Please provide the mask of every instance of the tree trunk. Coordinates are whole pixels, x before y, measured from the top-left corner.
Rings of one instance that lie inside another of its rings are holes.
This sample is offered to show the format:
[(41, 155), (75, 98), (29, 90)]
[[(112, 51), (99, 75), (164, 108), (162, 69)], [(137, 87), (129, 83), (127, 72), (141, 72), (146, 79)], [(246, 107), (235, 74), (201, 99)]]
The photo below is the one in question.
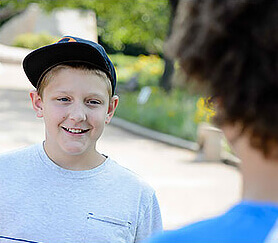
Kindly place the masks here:
[(21, 10), (16, 10), (9, 7), (2, 7), (4, 8), (0, 8), (0, 26), (12, 17), (17, 14), (23, 11)]
[[(172, 88), (172, 78), (174, 71), (174, 61), (164, 56), (164, 72), (159, 82), (159, 86), (165, 90), (167, 92), (169, 92)], [(168, 31), (166, 39), (171, 35), (173, 25), (173, 21), (175, 17), (177, 8), (179, 1), (180, 0), (169, 0), (169, 4), (171, 9), (171, 13), (170, 18)]]
[(173, 61), (165, 57), (164, 58), (164, 72), (159, 82), (159, 86), (165, 90), (167, 92), (169, 92), (172, 88), (172, 84), (171, 80), (174, 70)]

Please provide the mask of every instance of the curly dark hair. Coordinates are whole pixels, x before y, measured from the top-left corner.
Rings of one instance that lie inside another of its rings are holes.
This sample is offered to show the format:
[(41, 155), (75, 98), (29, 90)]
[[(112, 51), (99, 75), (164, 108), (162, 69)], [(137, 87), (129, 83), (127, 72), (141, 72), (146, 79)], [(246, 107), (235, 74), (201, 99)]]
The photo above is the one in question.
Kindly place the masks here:
[(250, 141), (252, 146), (258, 148), (267, 156), (271, 155), (275, 146), (277, 151), (278, 139), (278, 37), (278, 0), (191, 0), (185, 1), (181, 0), (174, 29), (168, 43), (168, 54), (178, 58), (181, 68), (191, 78), (203, 84), (208, 85), (210, 96), (219, 98), (223, 111), (218, 114), (215, 120), (217, 125), (240, 123), (244, 131), (248, 130), (251, 136)]

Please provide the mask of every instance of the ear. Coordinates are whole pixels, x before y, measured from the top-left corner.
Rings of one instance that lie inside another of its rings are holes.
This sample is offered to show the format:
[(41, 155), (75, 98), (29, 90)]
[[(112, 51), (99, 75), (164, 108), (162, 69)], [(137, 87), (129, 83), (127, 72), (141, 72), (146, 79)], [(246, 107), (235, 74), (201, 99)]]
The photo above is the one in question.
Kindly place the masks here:
[(37, 117), (42, 118), (43, 116), (43, 103), (42, 99), (37, 92), (37, 91), (33, 90), (35, 91), (31, 91), (30, 94), (29, 93), (32, 103), (34, 111), (35, 110)]
[(116, 95), (115, 95), (111, 98), (110, 103), (108, 108), (107, 115), (105, 120), (105, 124), (109, 124), (113, 116), (118, 105), (119, 99), (120, 98)]

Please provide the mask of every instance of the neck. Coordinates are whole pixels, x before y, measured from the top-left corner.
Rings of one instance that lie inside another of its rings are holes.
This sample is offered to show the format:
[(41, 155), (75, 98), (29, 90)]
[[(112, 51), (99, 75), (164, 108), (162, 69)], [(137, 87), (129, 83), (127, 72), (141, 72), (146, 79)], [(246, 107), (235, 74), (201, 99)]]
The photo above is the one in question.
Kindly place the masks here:
[(278, 203), (278, 159), (266, 158), (261, 151), (250, 146), (249, 140), (249, 136), (243, 134), (237, 141), (235, 147), (236, 152), (238, 156), (242, 161), (241, 165), (241, 169), (243, 178), (243, 200), (262, 201), (266, 201), (276, 203)]
[(46, 143), (44, 141), (44, 149), (47, 155), (53, 162), (54, 163), (63, 168), (66, 169), (75, 171), (88, 170), (92, 169), (100, 165), (104, 162), (106, 158), (94, 149), (91, 149), (89, 152), (80, 154), (81, 155), (76, 155), (66, 154), (54, 148), (53, 148)]

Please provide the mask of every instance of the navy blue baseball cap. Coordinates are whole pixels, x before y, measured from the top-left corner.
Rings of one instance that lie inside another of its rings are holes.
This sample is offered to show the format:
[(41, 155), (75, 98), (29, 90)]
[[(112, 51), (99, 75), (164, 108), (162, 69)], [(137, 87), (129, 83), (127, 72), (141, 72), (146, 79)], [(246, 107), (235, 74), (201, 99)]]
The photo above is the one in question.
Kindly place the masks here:
[(102, 46), (92, 41), (87, 40), (71, 36), (65, 36), (54, 44), (48, 45), (35, 50), (30, 53), (24, 58), (23, 63), (23, 68), (29, 80), (35, 88), (38, 88), (43, 77), (50, 69), (60, 64), (75, 63), (82, 63), (86, 65), (92, 66), (106, 73), (111, 82), (112, 88), (112, 96), (115, 92), (116, 82), (116, 74), (114, 66)]

